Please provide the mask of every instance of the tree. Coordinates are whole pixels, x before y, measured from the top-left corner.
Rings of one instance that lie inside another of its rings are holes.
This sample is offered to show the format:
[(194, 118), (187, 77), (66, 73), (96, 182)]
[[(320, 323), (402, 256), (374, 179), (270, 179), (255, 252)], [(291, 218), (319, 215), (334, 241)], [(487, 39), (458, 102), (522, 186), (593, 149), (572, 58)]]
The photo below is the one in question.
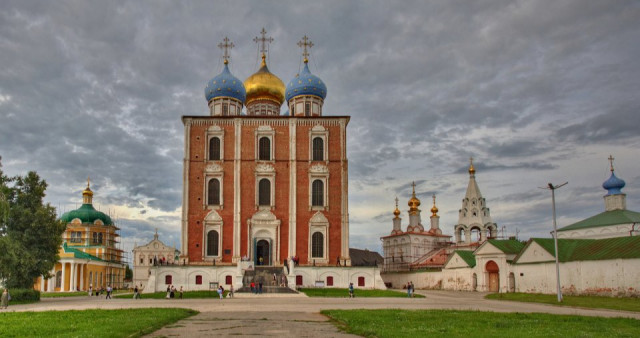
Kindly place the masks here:
[(126, 265), (125, 274), (125, 280), (132, 280), (133, 278), (133, 272), (131, 268), (130, 268), (128, 264)]
[(57, 219), (55, 209), (49, 204), (43, 204), (47, 183), (34, 172), (29, 172), (25, 177), (17, 176), (9, 178), (0, 170), (0, 253), (0, 280), (4, 280), (6, 286), (10, 288), (32, 288), (35, 278), (41, 275), (49, 278), (49, 273), (59, 259), (58, 251), (62, 242), (62, 234), (65, 229), (65, 225)]

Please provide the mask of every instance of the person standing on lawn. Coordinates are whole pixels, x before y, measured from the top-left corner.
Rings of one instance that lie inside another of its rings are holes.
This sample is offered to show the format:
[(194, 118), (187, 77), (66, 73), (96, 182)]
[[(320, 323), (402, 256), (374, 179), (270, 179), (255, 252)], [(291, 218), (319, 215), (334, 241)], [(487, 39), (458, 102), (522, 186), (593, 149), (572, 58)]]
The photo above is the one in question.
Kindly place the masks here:
[(353, 283), (350, 283), (349, 288), (349, 298), (354, 298), (354, 288)]
[(0, 309), (7, 309), (9, 301), (9, 294), (7, 289), (5, 288), (3, 292), (2, 293), (0, 300)]

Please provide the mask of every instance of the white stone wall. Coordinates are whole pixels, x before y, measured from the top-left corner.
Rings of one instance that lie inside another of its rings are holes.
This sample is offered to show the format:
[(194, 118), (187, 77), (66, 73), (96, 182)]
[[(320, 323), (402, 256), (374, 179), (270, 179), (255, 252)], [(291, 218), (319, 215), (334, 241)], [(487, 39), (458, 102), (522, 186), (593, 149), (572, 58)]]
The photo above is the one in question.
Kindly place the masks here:
[(442, 289), (446, 290), (463, 291), (474, 291), (473, 280), (474, 269), (467, 267), (465, 268), (461, 268), (443, 269), (442, 274)]
[(390, 283), (392, 289), (402, 289), (409, 282), (413, 282), (415, 289), (441, 289), (442, 285), (443, 275), (441, 271), (434, 271), (430, 272), (420, 272), (406, 273), (402, 272), (392, 273), (394, 272), (381, 274), (385, 283)]
[[(568, 294), (585, 294), (609, 296), (640, 296), (640, 259), (617, 259), (613, 260), (583, 261), (560, 263), (560, 276), (563, 293)], [(556, 274), (554, 262), (533, 264), (515, 264), (516, 292), (555, 294), (556, 290)]]
[[(232, 276), (232, 281), (235, 289), (242, 288), (243, 273), (242, 264), (238, 266), (164, 266), (152, 267), (147, 286), (142, 292), (149, 293), (166, 290), (165, 278), (168, 274), (172, 276), (172, 285), (179, 289), (182, 285), (184, 290), (208, 290), (211, 282), (218, 283), (227, 289), (231, 286), (226, 283), (226, 276)], [(294, 288), (296, 283), (296, 276), (302, 276), (303, 283), (300, 287), (315, 287), (317, 281), (323, 281), (326, 288), (328, 275), (333, 277), (333, 288), (347, 288), (350, 283), (354, 283), (354, 287), (369, 289), (387, 289), (380, 275), (380, 270), (376, 267), (293, 267), (288, 276), (289, 287)], [(202, 285), (195, 284), (197, 274), (202, 276)], [(364, 277), (365, 286), (358, 286), (358, 277)]]

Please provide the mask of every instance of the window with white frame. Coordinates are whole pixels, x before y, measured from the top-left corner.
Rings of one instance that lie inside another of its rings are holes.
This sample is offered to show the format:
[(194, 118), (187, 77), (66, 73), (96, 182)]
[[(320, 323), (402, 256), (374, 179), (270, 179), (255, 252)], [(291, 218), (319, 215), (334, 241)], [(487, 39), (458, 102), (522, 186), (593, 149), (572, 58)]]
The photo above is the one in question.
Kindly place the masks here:
[(208, 161), (218, 161), (223, 160), (224, 156), (224, 131), (221, 127), (217, 125), (213, 125), (208, 128), (206, 132), (206, 147), (205, 151), (206, 157)]
[(211, 178), (208, 183), (207, 192), (207, 204), (210, 205), (220, 205), (221, 203), (221, 187), (220, 180), (216, 178)]
[(261, 137), (260, 136), (259, 142), (258, 159), (264, 161), (270, 161), (271, 159), (271, 142), (269, 138), (265, 136)]
[(312, 258), (323, 258), (324, 256), (324, 235), (320, 232), (315, 232), (312, 236)]
[(315, 179), (312, 183), (312, 206), (315, 206), (320, 207), (324, 206), (324, 182), (320, 179)]
[(328, 199), (328, 186), (329, 172), (327, 167), (323, 164), (314, 164), (309, 169), (309, 206), (311, 210), (325, 210), (329, 206)]
[(212, 230), (207, 233), (207, 253), (206, 251), (207, 256), (219, 256), (219, 236), (220, 238), (218, 231), (214, 230)]
[(322, 137), (318, 136), (317, 136), (313, 138), (312, 145), (312, 161), (324, 161), (324, 141)]
[(216, 161), (221, 159), (221, 145), (220, 138), (216, 136), (214, 136), (209, 139), (209, 153), (208, 160), (216, 160)]
[(317, 263), (329, 263), (327, 250), (328, 246), (328, 236), (329, 222), (328, 220), (322, 211), (317, 211), (311, 218), (309, 222), (309, 235), (308, 239), (309, 247), (309, 259), (313, 260)]
[(261, 206), (270, 206), (271, 204), (271, 181), (267, 178), (263, 178), (259, 180), (258, 187), (258, 205)]
[(328, 130), (321, 125), (315, 125), (309, 132), (309, 161), (328, 161)]

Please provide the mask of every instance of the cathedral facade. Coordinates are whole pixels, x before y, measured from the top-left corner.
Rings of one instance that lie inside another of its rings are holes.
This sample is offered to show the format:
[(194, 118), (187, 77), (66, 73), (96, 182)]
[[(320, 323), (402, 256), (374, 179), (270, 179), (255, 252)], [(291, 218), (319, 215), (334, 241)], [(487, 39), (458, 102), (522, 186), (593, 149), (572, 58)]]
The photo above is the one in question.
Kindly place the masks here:
[[(348, 163), (346, 151), (346, 128), (349, 121), (349, 116), (323, 116), (323, 104), (328, 91), (323, 81), (309, 71), (307, 47), (312, 45), (305, 36), (299, 44), (304, 48), (304, 69), (286, 85), (268, 70), (265, 45), (273, 39), (266, 38), (263, 30), (262, 37), (254, 39), (262, 44), (262, 59), (260, 69), (243, 83), (230, 73), (228, 62), (228, 48), (233, 46), (226, 38), (222, 46), (225, 51), (223, 72), (210, 80), (205, 89), (205, 95), (209, 109), (209, 116), (183, 116), (185, 139), (182, 222), (182, 263), (191, 265), (232, 264), (242, 261), (253, 261), (255, 265), (282, 266), (286, 260), (294, 259), (301, 265), (325, 265), (339, 261), (349, 264), (348, 217)], [(280, 114), (282, 103), (287, 104), (288, 114)]]

